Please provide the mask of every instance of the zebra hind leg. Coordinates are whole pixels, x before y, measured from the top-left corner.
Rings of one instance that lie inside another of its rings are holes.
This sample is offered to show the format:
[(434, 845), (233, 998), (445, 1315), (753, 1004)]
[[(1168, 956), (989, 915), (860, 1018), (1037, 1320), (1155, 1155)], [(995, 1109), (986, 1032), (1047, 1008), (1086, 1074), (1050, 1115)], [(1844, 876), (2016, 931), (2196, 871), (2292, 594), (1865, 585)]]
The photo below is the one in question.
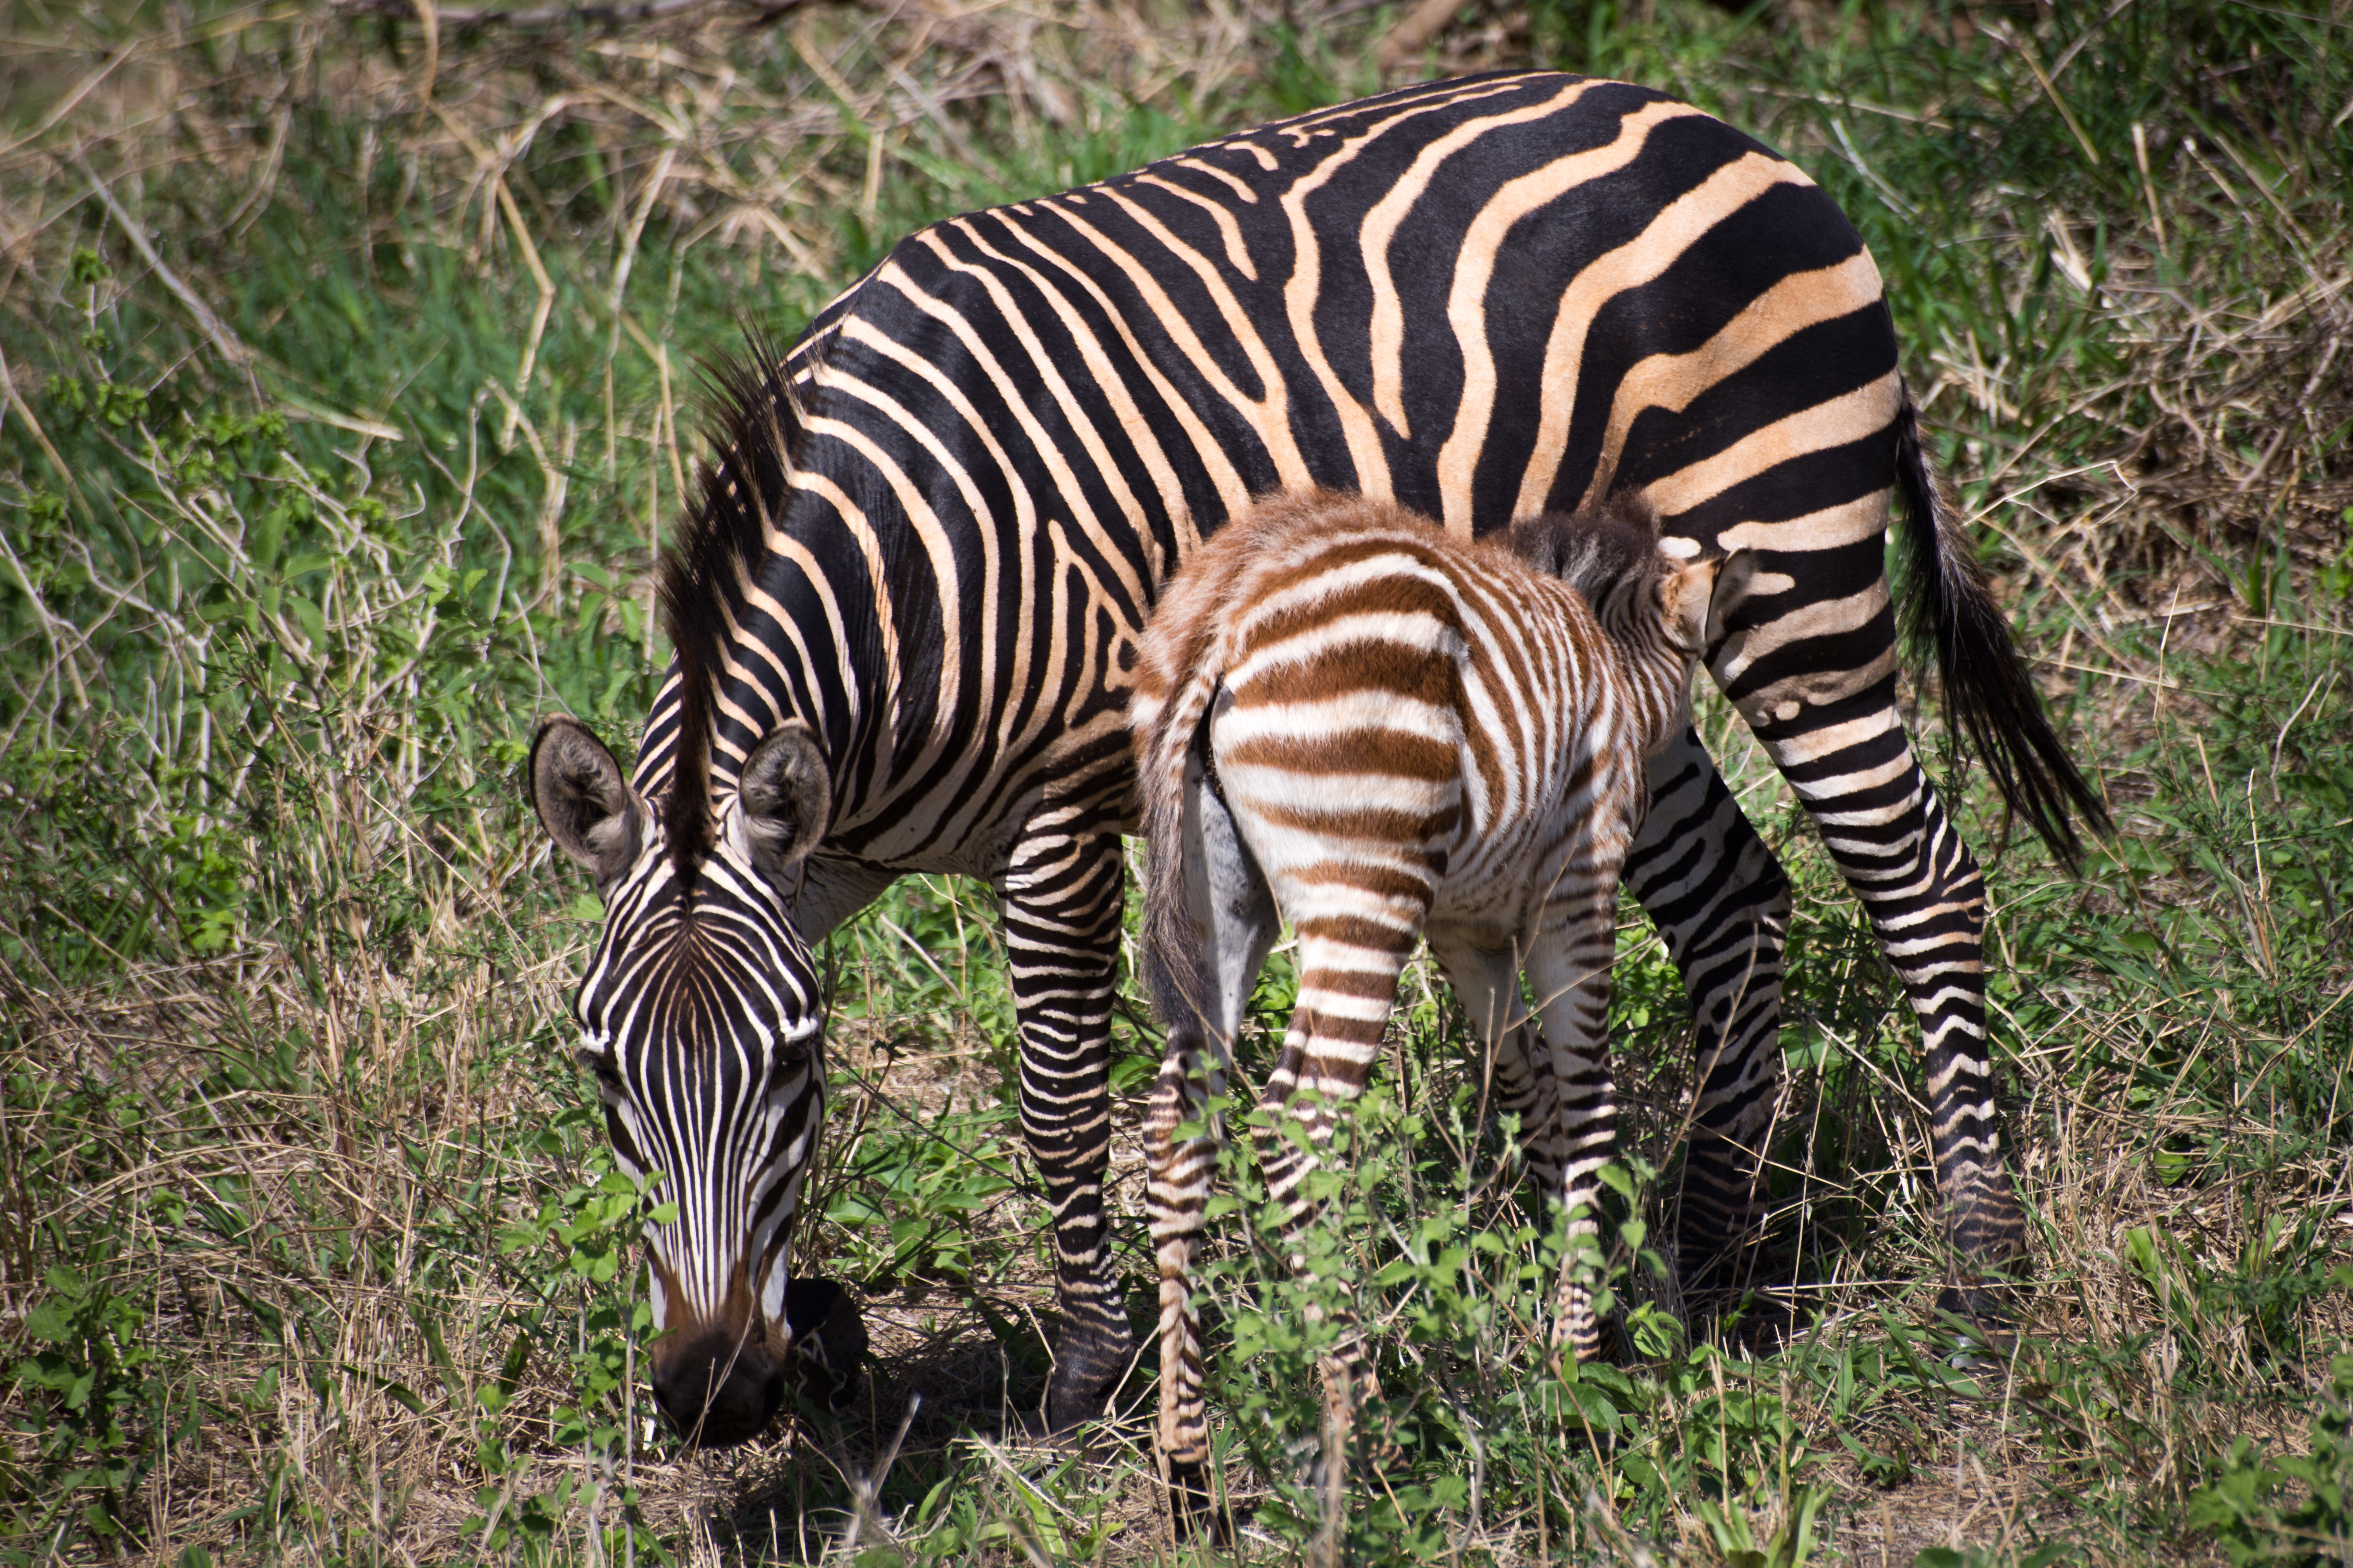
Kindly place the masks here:
[(1938, 1303), (1946, 1310), (1995, 1327), (2009, 1321), (2009, 1288), (2029, 1273), (2026, 1223), (2003, 1160), (2000, 1116), (1995, 1102), (1986, 1020), (1983, 934), (1988, 910), (1980, 870), (1915, 758), (1891, 703), (1885, 730), (1875, 747), (1840, 758), (1842, 776), (1867, 781), (1849, 792), (1808, 799), (1831, 857), (1860, 900), (1922, 1026), (1932, 1150), (1953, 1268)]
[(1113, 1265), (1103, 1198), (1110, 1143), (1109, 1026), (1114, 991), (1124, 878), (1121, 841), (1115, 833), (1058, 831), (1050, 823), (1019, 846), (1001, 884), (1004, 937), (1020, 1038), (1019, 1092), (1023, 1131), (1045, 1184), (1053, 1216), (1060, 1328), (1045, 1405), (1047, 1422), (1058, 1433), (1095, 1417), (1134, 1358), (1135, 1342)]
[(1780, 1074), (1778, 1031), (1785, 940), (1792, 904), (1786, 874), (1746, 818), (1693, 730), (1650, 762), (1651, 805), (1628, 860), (1624, 880), (1661, 931), (1694, 1010), (1696, 1033), (1696, 1066), (1675, 1241), (1677, 1284), (1687, 1306), (1698, 1312), (1738, 1302), (1754, 1279), (1761, 1240), (1761, 1173)]

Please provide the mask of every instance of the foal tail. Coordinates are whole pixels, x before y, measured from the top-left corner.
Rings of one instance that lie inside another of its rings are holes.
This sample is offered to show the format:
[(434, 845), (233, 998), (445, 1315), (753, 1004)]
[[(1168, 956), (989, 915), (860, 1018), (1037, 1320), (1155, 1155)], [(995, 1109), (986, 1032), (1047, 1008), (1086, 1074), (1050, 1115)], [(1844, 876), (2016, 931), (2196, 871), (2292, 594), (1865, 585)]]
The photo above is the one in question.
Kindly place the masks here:
[(1131, 702), (1132, 736), (1136, 756), (1147, 864), (1142, 919), (1142, 939), (1146, 983), (1161, 1018), (1173, 1031), (1198, 1026), (1208, 1001), (1207, 969), (1187, 895), (1184, 838), (1187, 771), (1191, 752), (1200, 737), (1221, 677), (1205, 639), (1187, 639), (1195, 657), (1179, 668), (1174, 689), (1153, 692), (1148, 672)]
[(2070, 813), (2101, 836), (2112, 831), (2105, 804), (2076, 769), (2053, 729), (1958, 517), (1934, 476), (1922, 446), (1916, 411), (1906, 388), (1896, 419), (1897, 479), (1904, 495), (1906, 571), (1905, 633), (1923, 658), (1933, 649), (1948, 718), (1968, 735), (2009, 809), (2024, 817), (2060, 859), (2073, 868), (2082, 849)]

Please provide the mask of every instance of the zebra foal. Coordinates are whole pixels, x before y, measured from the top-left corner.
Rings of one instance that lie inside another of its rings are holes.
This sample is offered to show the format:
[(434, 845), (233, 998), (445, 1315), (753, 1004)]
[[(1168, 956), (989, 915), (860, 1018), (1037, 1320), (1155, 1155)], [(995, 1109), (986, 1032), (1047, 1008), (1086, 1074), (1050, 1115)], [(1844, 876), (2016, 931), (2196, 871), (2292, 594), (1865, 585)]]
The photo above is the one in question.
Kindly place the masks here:
[[(1198, 1497), (1208, 1448), (1200, 1339), (1189, 1279), (1219, 1140), (1205, 1101), (1222, 1091), (1242, 1007), (1283, 917), (1297, 932), (1298, 1000), (1259, 1108), (1295, 1118), (1308, 1137), (1263, 1141), (1269, 1194), (1299, 1220), (1303, 1188), (1339, 1104), (1360, 1092), (1377, 1054), (1402, 968), (1425, 934), (1493, 1060), (1503, 1107), (1519, 1113), (1533, 1179), (1570, 1210), (1573, 1237), (1595, 1234), (1599, 1168), (1612, 1154), (1617, 1122), (1605, 1034), (1619, 880), (1647, 808), (1646, 759), (1682, 732), (1716, 583), (1746, 576), (1747, 556), (1682, 565), (1661, 552), (1650, 509), (1630, 496), (1586, 515), (1541, 517), (1475, 543), (1391, 502), (1319, 490), (1279, 495), (1232, 519), (1187, 563), (1146, 630), (1131, 716), (1149, 863), (1144, 928), (1148, 984), (1170, 1034), (1146, 1126), (1149, 1219), (1158, 1263), (1162, 1359), (1158, 1441), (1178, 1492)], [(1556, 1291), (1551, 1359), (1591, 1354), (1600, 1333), (1588, 1287), (1566, 1259)], [(1519, 994), (1523, 965), (1538, 999), (1539, 1032)]]

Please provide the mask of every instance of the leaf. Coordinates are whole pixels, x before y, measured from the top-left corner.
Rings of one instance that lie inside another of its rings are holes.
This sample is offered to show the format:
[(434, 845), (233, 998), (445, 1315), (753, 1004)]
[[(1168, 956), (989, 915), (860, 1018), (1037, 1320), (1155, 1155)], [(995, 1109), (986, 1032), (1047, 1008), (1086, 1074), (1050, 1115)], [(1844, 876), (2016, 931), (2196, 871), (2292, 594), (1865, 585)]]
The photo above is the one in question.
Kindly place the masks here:
[(2125, 1237), (2126, 1247), (2129, 1260), (2137, 1270), (2153, 1286), (2162, 1279), (2162, 1269), (2158, 1252), (2155, 1233), (2149, 1226), (2137, 1226), (2126, 1230)]
[(302, 627), (308, 642), (314, 647), (321, 645), (324, 638), (324, 623), (323, 613), (318, 605), (306, 596), (289, 593), (284, 597), (284, 604)]
[(36, 1339), (50, 1343), (62, 1344), (70, 1342), (79, 1337), (72, 1319), (60, 1302), (52, 1300), (43, 1301), (27, 1313), (25, 1321), (27, 1329)]

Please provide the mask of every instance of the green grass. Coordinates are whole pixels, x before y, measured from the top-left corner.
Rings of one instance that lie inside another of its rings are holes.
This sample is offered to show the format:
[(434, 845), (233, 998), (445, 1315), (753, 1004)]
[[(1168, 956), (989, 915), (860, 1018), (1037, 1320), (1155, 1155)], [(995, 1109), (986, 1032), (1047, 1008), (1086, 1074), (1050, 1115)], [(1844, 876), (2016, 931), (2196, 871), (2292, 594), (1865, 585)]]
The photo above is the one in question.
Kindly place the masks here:
[[(21, 10), (0, 47), (0, 1559), (15, 1562), (1124, 1561), (1166, 1557), (1144, 1421), (1110, 1425), (1082, 1455), (1029, 1436), (1045, 1371), (1043, 1208), (1009, 1100), (1012, 1026), (986, 889), (912, 879), (829, 945), (837, 1099), (805, 1238), (811, 1266), (857, 1282), (878, 1346), (870, 1399), (729, 1457), (679, 1456), (636, 1385), (638, 1194), (611, 1171), (564, 1007), (599, 911), (546, 854), (516, 779), (534, 718), (562, 708), (630, 742), (663, 655), (647, 623), (649, 553), (696, 460), (698, 367), (752, 321), (779, 339), (921, 222), (1113, 173), (1217, 132), (1366, 91), (1389, 7), (906, 12), (825, 5), (525, 37), (292, 6)], [(1942, 1275), (1909, 1012), (1801, 815), (1720, 703), (1702, 723), (1798, 885), (1773, 1187), (1801, 1332), (1685, 1342), (1642, 1251), (1667, 1220), (1689, 1036), (1673, 975), (1630, 910), (1615, 1023), (1632, 1117), (1615, 1268), (1641, 1354), (1566, 1384), (1534, 1375), (1537, 1297), (1558, 1250), (1504, 1187), (1451, 1005), (1419, 971), (1319, 1246), (1376, 1336), (1394, 1466), (1316, 1485), (1326, 1433), (1300, 1287), (1275, 1265), (1238, 1151), (1210, 1261), (1220, 1474), (1247, 1515), (1239, 1550), (1263, 1558), (2006, 1563), (2340, 1561), (2347, 1550), (2353, 1253), (2353, 457), (2346, 204), (2353, 172), (2353, 37), (2313, 8), (2148, 1), (2122, 8), (1546, 4), (1463, 10), (1423, 65), (1559, 64), (1667, 86), (1800, 158), (1871, 240), (1942, 458), (2120, 837), (2071, 875), (2007, 825), (1921, 692), (1918, 734), (1991, 874), (1996, 1046), (2042, 1280), (2015, 1353), (1957, 1363), (1927, 1305)], [(1116, 1022), (1122, 1266), (1149, 1317), (1134, 1120), (1157, 1040), (1135, 998)], [(1260, 1051), (1289, 998), (1279, 963), (1254, 1002)]]

